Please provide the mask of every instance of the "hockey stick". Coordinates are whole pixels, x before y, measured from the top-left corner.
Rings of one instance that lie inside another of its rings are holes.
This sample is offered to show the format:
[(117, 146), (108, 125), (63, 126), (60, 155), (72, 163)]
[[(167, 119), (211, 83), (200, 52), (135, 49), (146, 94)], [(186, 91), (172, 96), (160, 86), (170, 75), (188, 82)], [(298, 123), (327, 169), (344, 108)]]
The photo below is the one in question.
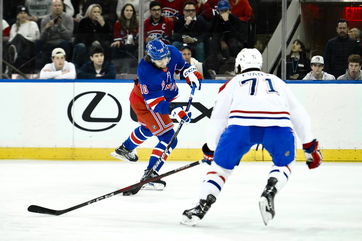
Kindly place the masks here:
[(43, 207), (36, 205), (31, 205), (28, 207), (28, 211), (31, 212), (45, 214), (54, 215), (58, 216), (80, 208), (91, 204), (111, 197), (129, 190), (140, 187), (147, 183), (156, 181), (161, 179), (162, 178), (190, 168), (198, 165), (203, 162), (205, 161), (203, 160), (198, 160), (200, 161), (193, 162), (186, 165), (170, 171), (158, 176), (144, 180), (134, 184), (118, 190), (112, 192), (98, 197), (85, 202), (66, 209), (60, 210), (51, 209)]
[[(153, 166), (145, 175), (145, 176), (149, 176), (152, 172), (156, 170), (159, 165), (163, 162), (164, 162), (164, 157), (169, 150), (173, 143), (177, 137), (182, 127), (185, 122), (182, 119), (176, 131), (172, 137), (166, 148), (161, 155), (157, 161)], [(185, 111), (186, 112), (188, 112), (191, 106), (195, 91), (196, 87), (194, 86), (192, 86), (191, 92), (189, 98)]]

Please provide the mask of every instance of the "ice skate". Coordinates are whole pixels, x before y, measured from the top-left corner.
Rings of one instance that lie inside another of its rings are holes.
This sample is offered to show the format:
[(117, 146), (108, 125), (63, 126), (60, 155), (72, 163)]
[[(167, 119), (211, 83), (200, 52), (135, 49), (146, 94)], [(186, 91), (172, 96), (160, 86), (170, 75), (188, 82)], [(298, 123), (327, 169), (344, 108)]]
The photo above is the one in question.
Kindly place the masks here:
[(135, 151), (128, 150), (124, 145), (122, 145), (113, 152), (110, 154), (114, 157), (120, 160), (127, 161), (133, 163), (138, 161), (138, 157), (135, 152)]
[(191, 209), (185, 210), (182, 215), (181, 225), (182, 224), (191, 226), (195, 226), (204, 216), (210, 208), (212, 204), (216, 201), (216, 197), (214, 195), (210, 194), (209, 194), (206, 199), (207, 200), (202, 199), (200, 200), (199, 205)]
[[(157, 181), (150, 182), (143, 185), (142, 188), (144, 190), (151, 190), (162, 191), (166, 186), (166, 182), (162, 180), (155, 180)], [(156, 171), (152, 171), (148, 176), (149, 169), (147, 169), (146, 168), (145, 173), (142, 179), (143, 180), (144, 180), (155, 177), (159, 176), (159, 175)]]
[(268, 225), (269, 221), (273, 219), (275, 215), (274, 202), (274, 198), (277, 192), (277, 188), (276, 190), (275, 185), (278, 181), (276, 178), (273, 177), (269, 178), (268, 183), (265, 188), (263, 192), (259, 201), (259, 206), (262, 218), (265, 225)]
[[(153, 190), (162, 191), (166, 186), (166, 182), (162, 180), (158, 180), (144, 184), (142, 187), (135, 188), (130, 190), (123, 193), (124, 196), (128, 196), (137, 194), (141, 189), (146, 190)], [(150, 169), (146, 169), (143, 176), (140, 181), (143, 181), (147, 179), (148, 179), (159, 176), (157, 175), (159, 174), (155, 171), (150, 172)]]

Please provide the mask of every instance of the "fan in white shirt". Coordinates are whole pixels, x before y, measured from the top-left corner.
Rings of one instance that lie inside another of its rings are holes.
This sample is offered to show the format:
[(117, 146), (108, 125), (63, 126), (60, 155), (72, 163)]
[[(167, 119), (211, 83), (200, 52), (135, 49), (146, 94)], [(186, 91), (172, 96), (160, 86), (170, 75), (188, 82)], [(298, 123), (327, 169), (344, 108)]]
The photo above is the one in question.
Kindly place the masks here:
[(65, 51), (61, 48), (54, 48), (52, 52), (52, 63), (49, 63), (44, 66), (40, 72), (40, 79), (75, 79), (76, 77), (76, 73), (74, 64), (65, 60)]

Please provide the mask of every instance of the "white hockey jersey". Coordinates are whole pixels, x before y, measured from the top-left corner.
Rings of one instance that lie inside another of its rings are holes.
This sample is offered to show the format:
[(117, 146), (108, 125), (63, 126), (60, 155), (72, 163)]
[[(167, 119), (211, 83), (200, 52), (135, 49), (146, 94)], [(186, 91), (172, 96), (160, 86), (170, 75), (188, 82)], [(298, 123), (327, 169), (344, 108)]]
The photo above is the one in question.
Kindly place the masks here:
[(287, 86), (286, 83), (276, 76), (259, 71), (251, 71), (236, 76), (221, 87), (213, 110), (207, 134), (207, 143), (210, 149), (215, 150), (217, 144), (221, 134), (227, 126), (232, 125), (266, 127), (271, 126), (290, 127), (295, 129), (302, 143), (306, 143), (314, 140), (312, 135), (309, 115), (296, 99)]

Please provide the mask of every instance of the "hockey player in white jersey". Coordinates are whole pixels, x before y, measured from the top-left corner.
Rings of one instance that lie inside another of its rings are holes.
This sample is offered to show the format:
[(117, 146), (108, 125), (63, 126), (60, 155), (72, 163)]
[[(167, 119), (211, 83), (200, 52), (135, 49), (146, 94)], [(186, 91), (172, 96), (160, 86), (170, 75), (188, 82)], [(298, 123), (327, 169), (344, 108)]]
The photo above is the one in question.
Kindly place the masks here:
[(265, 226), (275, 216), (274, 197), (285, 186), (291, 173), (290, 164), (295, 160), (296, 147), (294, 129), (303, 144), (303, 148), (307, 159), (306, 163), (310, 169), (318, 167), (322, 159), (318, 146), (318, 142), (312, 133), (309, 115), (296, 99), (285, 83), (279, 78), (274, 75), (260, 71), (262, 66), (262, 56), (258, 50), (244, 48), (237, 56), (235, 66), (236, 73), (240, 73), (221, 87), (213, 110), (207, 134), (207, 141), (202, 148), (206, 160), (213, 161), (201, 187), (198, 199), (198, 203), (194, 208), (188, 209), (183, 212), (181, 223), (188, 225), (195, 225), (201, 220), (215, 201), (223, 186), (235, 167), (254, 144), (262, 144), (272, 157), (273, 164), (268, 175), (267, 183), (262, 193), (259, 203), (260, 210)]

